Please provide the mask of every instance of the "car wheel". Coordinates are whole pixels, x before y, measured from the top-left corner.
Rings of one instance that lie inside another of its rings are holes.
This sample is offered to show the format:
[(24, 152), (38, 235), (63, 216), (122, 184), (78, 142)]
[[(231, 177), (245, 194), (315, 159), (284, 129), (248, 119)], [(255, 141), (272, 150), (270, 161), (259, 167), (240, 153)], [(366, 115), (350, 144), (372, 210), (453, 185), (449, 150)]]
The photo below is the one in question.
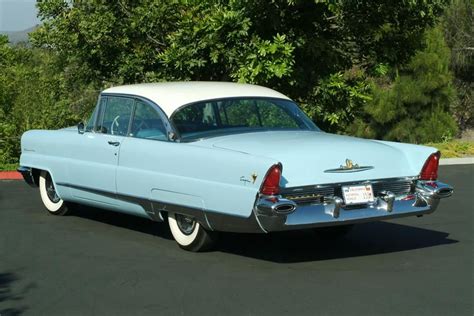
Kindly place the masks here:
[(39, 188), (42, 201), (45, 207), (50, 214), (57, 215), (64, 215), (69, 211), (64, 201), (58, 196), (54, 183), (50, 174), (46, 171), (41, 171), (39, 179)]
[(341, 226), (336, 226), (326, 227), (316, 228), (313, 230), (317, 236), (323, 239), (337, 239), (342, 237), (348, 233), (350, 232), (354, 225), (339, 225)]
[(171, 232), (175, 240), (182, 249), (197, 252), (203, 251), (211, 249), (215, 242), (216, 233), (205, 230), (195, 219), (185, 215), (173, 213), (168, 213), (168, 221)]

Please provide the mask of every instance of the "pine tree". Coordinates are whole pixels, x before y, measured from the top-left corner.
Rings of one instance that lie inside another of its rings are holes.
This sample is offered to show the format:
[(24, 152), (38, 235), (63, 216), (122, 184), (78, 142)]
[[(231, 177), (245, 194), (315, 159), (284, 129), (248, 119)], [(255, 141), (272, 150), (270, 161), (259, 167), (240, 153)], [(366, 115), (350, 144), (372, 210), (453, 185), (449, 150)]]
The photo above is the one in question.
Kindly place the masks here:
[(445, 42), (443, 33), (438, 26), (427, 31), (424, 38), (424, 48), (416, 53), (405, 66), (393, 71), (393, 80), (389, 81), (374, 80), (372, 101), (368, 102), (364, 108), (362, 118), (357, 120), (349, 127), (349, 131), (365, 137), (374, 137), (382, 139), (418, 143), (437, 141), (453, 137), (457, 131), (457, 126), (449, 111), (449, 107), (455, 95), (455, 91), (452, 83), (453, 77), (449, 69), (450, 51)]

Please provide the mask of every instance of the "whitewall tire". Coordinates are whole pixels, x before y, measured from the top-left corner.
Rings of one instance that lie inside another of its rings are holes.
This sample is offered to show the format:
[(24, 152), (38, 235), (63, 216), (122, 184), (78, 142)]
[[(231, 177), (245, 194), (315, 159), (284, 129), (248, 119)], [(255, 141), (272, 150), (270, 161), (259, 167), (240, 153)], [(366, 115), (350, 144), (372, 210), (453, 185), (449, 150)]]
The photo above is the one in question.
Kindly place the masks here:
[(39, 185), (40, 195), (43, 203), (46, 209), (50, 214), (57, 215), (65, 215), (68, 210), (66, 205), (64, 201), (58, 196), (56, 192), (55, 185), (51, 176), (47, 171), (41, 171), (39, 179)]
[(182, 249), (196, 252), (208, 250), (212, 247), (215, 242), (215, 232), (206, 231), (195, 219), (184, 215), (173, 213), (168, 213), (168, 221), (171, 232), (175, 240)]

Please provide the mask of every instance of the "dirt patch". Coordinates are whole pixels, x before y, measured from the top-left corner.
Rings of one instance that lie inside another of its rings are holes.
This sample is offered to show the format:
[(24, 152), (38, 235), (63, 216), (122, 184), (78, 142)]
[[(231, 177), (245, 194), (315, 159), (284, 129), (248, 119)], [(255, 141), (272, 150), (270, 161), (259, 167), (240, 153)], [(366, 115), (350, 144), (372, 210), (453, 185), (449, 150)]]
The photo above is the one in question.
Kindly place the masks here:
[(474, 129), (468, 129), (464, 131), (463, 132), (460, 139), (462, 141), (474, 142)]

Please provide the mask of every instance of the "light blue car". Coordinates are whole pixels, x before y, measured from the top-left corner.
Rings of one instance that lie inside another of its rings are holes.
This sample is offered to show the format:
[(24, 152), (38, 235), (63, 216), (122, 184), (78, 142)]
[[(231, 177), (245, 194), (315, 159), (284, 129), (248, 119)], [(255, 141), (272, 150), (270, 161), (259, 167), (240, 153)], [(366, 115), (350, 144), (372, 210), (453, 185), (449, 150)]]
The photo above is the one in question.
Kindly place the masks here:
[(253, 85), (218, 82), (177, 82), (133, 85), (110, 88), (101, 93), (95, 111), (86, 125), (58, 130), (32, 130), (23, 134), (21, 142), (22, 151), (19, 170), (30, 185), (39, 186), (42, 201), (50, 214), (66, 215), (69, 203), (78, 203), (143, 217), (156, 221), (168, 220), (172, 234), (180, 247), (193, 251), (209, 249), (220, 231), (263, 233), (286, 230), (313, 229), (333, 237), (343, 234), (355, 223), (432, 213), (442, 198), (449, 197), (453, 191), (452, 187), (436, 180), (440, 153), (434, 148), (408, 144), (363, 139), (324, 133), (287, 97), (271, 89)]

